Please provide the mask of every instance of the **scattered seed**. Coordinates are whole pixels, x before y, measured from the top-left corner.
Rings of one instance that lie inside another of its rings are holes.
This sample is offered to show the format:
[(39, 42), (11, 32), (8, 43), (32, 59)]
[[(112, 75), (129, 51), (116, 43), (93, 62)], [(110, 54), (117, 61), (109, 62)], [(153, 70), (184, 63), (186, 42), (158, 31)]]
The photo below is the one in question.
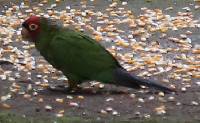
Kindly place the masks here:
[(155, 98), (154, 96), (151, 96), (147, 99), (152, 100), (156, 99)]
[(137, 96), (134, 94), (130, 94), (130, 95), (131, 98), (135, 98)]
[(182, 104), (179, 102), (177, 102), (176, 105), (179, 106)]
[(138, 102), (140, 102), (144, 103), (145, 102), (143, 98), (138, 98)]
[(71, 102), (70, 101), (69, 106), (75, 107), (79, 107), (79, 104), (75, 102)]
[(46, 112), (47, 110), (48, 112), (53, 110), (52, 106), (48, 105), (46, 105), (45, 108)]
[(107, 98), (106, 101), (107, 102), (113, 101), (115, 99), (113, 98)]
[(56, 117), (63, 117), (65, 115), (63, 114), (58, 113), (57, 115), (56, 113)]
[(182, 92), (186, 92), (188, 90), (184, 87), (182, 87), (181, 90)]
[(135, 112), (135, 113), (136, 116), (140, 116), (142, 114), (139, 112)]
[(166, 112), (166, 107), (164, 106), (160, 106), (156, 108), (155, 107), (156, 114), (161, 115), (165, 114)]
[(83, 100), (84, 98), (84, 96), (79, 96), (76, 98)]
[(108, 114), (108, 112), (102, 109), (100, 112), (102, 114)]
[(73, 99), (73, 97), (69, 95), (68, 94), (67, 99)]
[(31, 97), (31, 95), (29, 94), (24, 94), (24, 96), (23, 97), (27, 99), (30, 99)]
[(60, 98), (56, 98), (56, 102), (61, 103), (65, 102), (64, 101), (64, 99)]
[(112, 115), (116, 116), (120, 114), (116, 111), (114, 111), (113, 110)]
[(166, 96), (165, 95), (164, 92), (159, 92), (159, 94), (158, 95), (162, 97)]
[(108, 107), (107, 106), (106, 111), (109, 112), (113, 111), (113, 108), (112, 107)]
[(169, 99), (167, 100), (171, 101), (175, 101), (175, 97), (171, 96), (167, 98)]
[(12, 106), (6, 103), (4, 103), (3, 102), (2, 107), (6, 109), (10, 109), (11, 107)]
[[(50, 77), (43, 75), (57, 72), (52, 66), (46, 65), (46, 62), (38, 58), (37, 65), (29, 50), (35, 47), (27, 42), (22, 40), (20, 36), (21, 28), (18, 28), (27, 16), (28, 15), (36, 14), (41, 15), (62, 20), (65, 26), (74, 25), (79, 31), (90, 31), (96, 41), (102, 41), (108, 43), (112, 43), (113, 46), (108, 48), (115, 57), (119, 58), (120, 63), (129, 71), (142, 70), (148, 68), (148, 70), (140, 72), (139, 76), (149, 77), (155, 75), (161, 75), (165, 72), (170, 75), (162, 80), (175, 89), (175, 84), (169, 81), (168, 77), (174, 80), (178, 80), (188, 84), (181, 88), (181, 92), (186, 92), (188, 87), (191, 87), (191, 83), (188, 83), (193, 79), (200, 79), (199, 66), (199, 58), (200, 48), (195, 44), (191, 44), (193, 40), (188, 37), (193, 33), (191, 31), (187, 31), (178, 37), (171, 37), (167, 38), (168, 34), (167, 32), (171, 30), (178, 30), (190, 28), (199, 28), (200, 26), (198, 20), (193, 20), (193, 15), (190, 7), (181, 8), (187, 12), (178, 12), (176, 16), (166, 15), (159, 9), (150, 9), (145, 7), (140, 9), (143, 13), (139, 16), (133, 15), (132, 11), (125, 9), (128, 2), (124, 1), (121, 3), (122, 7), (117, 7), (119, 6), (118, 2), (112, 2), (106, 10), (106, 12), (102, 12), (86, 8), (88, 7), (85, 2), (81, 2), (82, 8), (78, 9), (73, 8), (73, 6), (66, 6), (66, 10), (56, 10), (56, 8), (61, 2), (61, 0), (56, 0), (43, 14), (41, 10), (48, 1), (44, 0), (36, 7), (34, 6), (30, 8), (27, 3), (21, 3), (20, 7), (15, 5), (5, 10), (5, 14), (0, 15), (0, 23), (2, 24), (0, 27), (0, 38), (3, 48), (0, 48), (0, 58), (5, 58), (4, 54), (8, 54), (9, 58), (2, 59), (2, 61), (9, 61), (11, 64), (19, 73), (13, 77), (13, 71), (6, 71), (0, 68), (0, 79), (8, 81), (12, 83), (9, 89), (11, 93), (22, 95), (25, 99), (31, 99), (31, 95), (36, 96), (40, 94), (36, 92), (37, 89), (41, 90), (49, 86), (49, 78), (57, 80), (66, 80), (66, 76), (65, 78), (57, 76)], [(177, 48), (167, 48), (163, 46), (160, 46), (159, 42), (146, 45), (146, 41), (159, 30), (162, 33), (160, 38), (165, 38), (175, 44)], [(35, 70), (39, 73), (45, 73), (36, 75), (37, 81), (33, 84), (28, 83), (26, 90), (24, 91), (22, 87), (15, 83), (16, 79), (19, 79), (24, 76), (31, 80), (31, 70)], [(164, 56), (168, 53), (175, 53), (177, 52), (181, 54), (174, 60)], [(155, 109), (158, 114), (166, 114), (165, 106), (162, 106)], [(109, 107), (102, 111), (106, 114), (111, 111), (113, 115), (118, 115), (118, 111), (113, 111), (112, 107)], [(1, 96), (1, 101), (5, 102), (13, 97), (9, 94), (5, 96)], [(125, 24), (129, 30), (128, 32), (115, 26), (116, 25)], [(18, 43), (19, 42), (23, 44), (22, 49), (12, 45), (13, 42)], [(159, 94), (159, 101), (164, 102), (164, 93), (160, 92)], [(79, 107), (79, 103), (71, 102), (70, 101), (69, 106)], [(124, 54), (120, 52), (124, 49), (130, 49), (130, 53)], [(60, 98), (56, 98), (56, 102), (63, 103), (64, 99)], [(175, 101), (175, 97), (172, 96), (168, 97), (168, 101)], [(93, 18), (95, 23), (99, 24), (97, 28), (89, 23), (93, 22)], [(48, 112), (52, 110), (51, 106), (47, 105), (45, 108)], [(195, 106), (200, 105), (195, 100), (190, 103)], [(145, 102), (143, 98), (138, 98), (138, 102), (144, 103)], [(98, 88), (104, 88), (104, 84), (98, 84)], [(136, 94), (130, 94), (130, 98), (136, 98)], [(44, 98), (39, 98), (37, 102), (44, 102)], [(106, 101), (109, 102), (115, 100), (112, 98), (107, 98)], [(194, 9), (200, 9), (199, 5), (194, 5)], [(150, 96), (148, 100), (154, 100), (155, 96)], [(26, 15), (17, 11), (23, 9)], [(62, 117), (63, 113), (56, 114), (57, 117)], [(174, 9), (173, 7), (169, 7), (164, 10), (170, 10)], [(77, 96), (78, 99), (84, 99), (84, 96)], [(66, 98), (71, 100), (73, 97), (68, 95)], [(195, 83), (200, 87), (200, 81)], [(144, 117), (151, 117), (147, 113)], [(181, 105), (181, 102), (177, 102), (176, 105)], [(10, 108), (6, 103), (4, 107)], [(13, 41), (13, 36), (18, 36)], [(22, 77), (21, 72), (26, 72)], [(27, 91), (32, 93), (27, 95)], [(159, 56), (154, 57), (155, 53)], [(177, 62), (179, 61), (183, 62), (180, 64)], [(140, 112), (135, 114), (140, 115)], [(89, 0), (93, 2), (95, 0)], [(197, 2), (199, 0), (193, 0)]]
[(198, 106), (200, 104), (198, 102), (194, 101), (193, 102), (192, 100), (191, 105)]
[(1, 97), (1, 101), (5, 101), (11, 99), (12, 96), (9, 94), (8, 95), (2, 96)]

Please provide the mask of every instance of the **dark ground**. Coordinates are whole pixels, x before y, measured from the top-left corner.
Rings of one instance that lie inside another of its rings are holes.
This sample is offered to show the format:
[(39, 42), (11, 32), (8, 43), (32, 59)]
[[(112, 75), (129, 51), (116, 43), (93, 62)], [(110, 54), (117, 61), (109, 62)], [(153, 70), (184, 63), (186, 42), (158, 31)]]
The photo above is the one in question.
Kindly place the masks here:
[[(10, 88), (13, 83), (14, 82), (7, 79), (5, 80), (0, 80), (0, 96), (12, 94), (12, 98), (5, 101), (1, 101), (1, 104), (8, 104), (12, 107), (7, 109), (1, 105), (0, 110), (1, 112), (8, 111), (22, 115), (33, 117), (54, 117), (59, 111), (63, 110), (65, 111), (64, 115), (68, 117), (80, 117), (88, 119), (104, 119), (109, 120), (113, 119), (122, 120), (134, 120), (139, 118), (147, 117), (156, 118), (179, 119), (187, 121), (188, 120), (200, 120), (200, 105), (191, 104), (192, 100), (200, 104), (200, 92), (199, 87), (194, 83), (200, 81), (199, 79), (191, 79), (191, 88), (188, 88), (186, 92), (181, 92), (180, 90), (182, 86), (182, 81), (169, 80), (170, 82), (176, 85), (178, 92), (176, 95), (168, 94), (163, 97), (157, 94), (153, 94), (148, 92), (141, 92), (136, 90), (106, 85), (103, 90), (99, 89), (97, 93), (90, 94), (86, 93), (82, 94), (72, 94), (55, 93), (45, 90), (38, 91), (38, 87), (33, 82), (40, 81), (44, 81), (44, 79), (37, 78), (36, 75), (40, 74), (48, 79), (50, 83), (58, 83), (63, 82), (49, 77), (61, 74), (57, 72), (55, 73), (45, 73), (35, 70), (24, 72), (19, 72), (22, 76), (14, 81), (16, 83), (21, 86), (21, 90), (26, 90), (28, 84), (32, 84), (33, 88), (37, 88), (38, 94), (37, 96), (33, 96), (31, 92), (26, 92), (32, 96), (30, 98), (23, 95), (25, 94), (16, 94), (10, 93)], [(190, 7), (195, 19), (200, 20), (200, 9), (194, 9), (194, 5), (199, 5), (192, 0), (152, 0), (152, 2), (147, 2), (143, 0), (128, 0), (128, 9), (132, 10), (137, 17), (142, 13), (140, 8), (145, 7), (152, 9), (158, 8), (164, 11), (162, 13), (168, 14), (172, 16), (176, 16), (176, 13), (180, 11), (185, 11), (181, 8), (188, 6)], [(192, 40), (192, 46), (200, 45), (200, 32), (199, 28), (186, 28), (184, 29), (180, 29), (176, 31), (168, 30), (168, 37), (174, 36), (175, 37), (187, 30), (194, 32), (189, 36)], [(162, 40), (164, 39), (159, 39), (160, 32), (152, 36), (149, 40), (150, 41), (157, 39), (162, 46), (174, 47), (174, 44)], [(59, 5), (58, 10), (66, 6), (64, 4), (70, 5), (74, 8), (80, 8), (80, 1), (68, 0)], [(100, 10), (103, 12), (105, 7), (110, 3), (105, 0), (97, 0), (94, 5), (96, 10)], [(36, 58), (36, 64), (47, 64), (46, 62), (42, 62), (42, 58), (37, 51), (33, 50), (30, 51), (32, 55)], [(6, 71), (9, 70), (14, 73), (19, 71), (11, 64), (1, 64), (1, 68)], [(154, 109), (161, 106), (165, 106), (166, 113), (161, 115), (157, 115)], [(167, 77), (169, 73), (165, 73), (158, 76), (150, 77), (156, 80), (160, 80)], [(105, 114), (100, 111), (104, 110), (108, 107), (112, 107), (113, 111), (109, 111)], [(25, 44), (18, 42), (13, 44), (13, 46), (17, 46), (19, 49)], [(53, 109), (50, 111), (46, 111), (45, 108), (46, 105), (50, 105)], [(26, 80), (30, 76), (27, 72), (31, 72), (31, 81), (19, 82)], [(70, 102), (76, 102), (80, 106), (70, 106)], [(55, 101), (58, 98), (64, 99), (64, 102), (62, 103)], [(168, 97), (175, 97), (175, 101), (168, 101)], [(166, 11), (165, 8), (170, 7), (170, 6), (175, 9)], [(129, 92), (127, 93), (117, 93), (121, 90)], [(134, 99), (129, 96), (134, 93), (136, 96)], [(156, 97), (153, 101), (148, 99), (152, 96)], [(138, 101), (138, 98), (143, 98), (145, 102)], [(172, 59), (175, 54), (170, 54), (170, 56)], [(113, 115), (116, 110), (119, 114)], [(44, 100), (43, 102), (39, 102), (40, 98)], [(69, 95), (73, 97), (73, 99), (69, 99)], [(8, 4), (3, 1), (2, 4)], [(90, 2), (88, 3), (91, 5), (94, 3)], [(140, 69), (135, 73), (139, 73)], [(110, 97), (110, 101), (106, 100)], [(180, 105), (176, 104), (180, 102)], [(35, 91), (34, 89), (30, 91)], [(166, 102), (162, 100), (167, 100)]]

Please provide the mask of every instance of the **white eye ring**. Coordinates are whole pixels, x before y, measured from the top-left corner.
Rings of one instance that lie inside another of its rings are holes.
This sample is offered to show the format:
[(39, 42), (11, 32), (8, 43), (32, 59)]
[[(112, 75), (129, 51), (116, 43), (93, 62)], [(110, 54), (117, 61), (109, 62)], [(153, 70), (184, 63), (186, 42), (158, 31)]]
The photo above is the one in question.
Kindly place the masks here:
[(38, 27), (39, 26), (35, 24), (31, 24), (30, 23), (29, 28), (31, 31), (35, 31)]

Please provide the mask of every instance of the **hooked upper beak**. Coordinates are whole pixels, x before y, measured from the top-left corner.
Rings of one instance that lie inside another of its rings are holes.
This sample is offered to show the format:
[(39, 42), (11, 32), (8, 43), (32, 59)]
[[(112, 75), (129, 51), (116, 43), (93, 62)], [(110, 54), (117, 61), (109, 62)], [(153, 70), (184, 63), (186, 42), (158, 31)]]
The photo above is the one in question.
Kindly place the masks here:
[(30, 35), (27, 29), (23, 27), (22, 26), (21, 34), (23, 39), (28, 40), (30, 40)]

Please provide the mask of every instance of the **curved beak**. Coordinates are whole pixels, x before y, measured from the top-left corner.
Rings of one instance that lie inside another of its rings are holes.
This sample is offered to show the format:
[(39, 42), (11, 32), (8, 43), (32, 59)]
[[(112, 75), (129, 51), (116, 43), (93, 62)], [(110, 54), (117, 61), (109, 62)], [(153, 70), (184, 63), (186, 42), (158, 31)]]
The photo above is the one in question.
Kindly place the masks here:
[(21, 34), (23, 39), (26, 40), (30, 40), (30, 35), (27, 29), (23, 27), (22, 26)]

